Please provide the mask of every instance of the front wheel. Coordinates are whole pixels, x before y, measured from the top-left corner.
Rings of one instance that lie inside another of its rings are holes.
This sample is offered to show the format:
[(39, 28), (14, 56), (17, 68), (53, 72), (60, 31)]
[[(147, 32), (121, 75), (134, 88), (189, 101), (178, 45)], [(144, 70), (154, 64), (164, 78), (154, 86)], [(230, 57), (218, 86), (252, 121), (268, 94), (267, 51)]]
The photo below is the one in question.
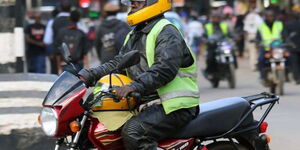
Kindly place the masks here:
[(234, 89), (236, 86), (236, 81), (235, 72), (235, 68), (233, 64), (230, 64), (229, 68), (229, 72), (228, 79), (229, 88)]
[(209, 144), (207, 147), (208, 150), (251, 150), (251, 148), (248, 148), (238, 143), (234, 143), (226, 141), (222, 141), (224, 142), (220, 142)]
[(283, 70), (278, 70), (277, 72), (278, 82), (276, 86), (276, 88), (275, 93), (279, 95), (283, 95), (284, 93), (284, 89), (285, 75), (285, 71)]

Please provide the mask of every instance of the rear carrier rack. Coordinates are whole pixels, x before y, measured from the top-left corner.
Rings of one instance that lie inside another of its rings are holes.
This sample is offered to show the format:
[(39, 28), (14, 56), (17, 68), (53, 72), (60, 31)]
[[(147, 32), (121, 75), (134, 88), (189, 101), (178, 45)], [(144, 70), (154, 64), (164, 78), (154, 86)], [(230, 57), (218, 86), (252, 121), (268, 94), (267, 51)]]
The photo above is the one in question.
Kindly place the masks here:
[[(235, 126), (225, 133), (221, 135), (210, 137), (205, 138), (205, 140), (210, 140), (227, 137), (232, 137), (236, 135), (241, 133), (250, 131), (259, 128), (277, 101), (278, 104), (279, 100), (279, 96), (277, 96), (273, 94), (265, 92), (259, 94), (243, 97), (242, 98), (248, 101), (250, 104), (251, 109), (245, 113), (242, 118)], [(266, 110), (257, 124), (244, 128), (240, 130), (237, 130), (246, 119), (251, 116), (254, 111), (257, 107), (261, 107), (269, 104), (268, 108)]]

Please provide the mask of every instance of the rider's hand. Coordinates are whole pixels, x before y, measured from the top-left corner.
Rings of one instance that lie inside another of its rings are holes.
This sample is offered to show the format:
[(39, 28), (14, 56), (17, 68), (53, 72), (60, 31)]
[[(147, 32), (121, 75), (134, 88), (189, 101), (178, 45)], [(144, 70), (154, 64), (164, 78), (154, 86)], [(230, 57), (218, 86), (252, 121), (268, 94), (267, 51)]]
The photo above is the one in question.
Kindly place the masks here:
[(128, 94), (136, 90), (131, 86), (127, 85), (121, 87), (117, 89), (116, 90), (116, 95), (118, 99), (122, 99), (127, 97)]

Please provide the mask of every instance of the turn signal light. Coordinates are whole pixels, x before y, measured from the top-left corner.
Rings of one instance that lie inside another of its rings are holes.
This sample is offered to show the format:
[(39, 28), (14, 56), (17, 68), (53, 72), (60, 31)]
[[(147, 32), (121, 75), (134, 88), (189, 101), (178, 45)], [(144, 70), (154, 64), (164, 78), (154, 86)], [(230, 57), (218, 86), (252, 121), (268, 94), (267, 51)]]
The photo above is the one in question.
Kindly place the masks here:
[(38, 119), (37, 119), (39, 124), (41, 125), (42, 124), (40, 115), (38, 115)]
[(260, 126), (260, 133), (265, 133), (266, 132), (268, 127), (268, 123), (267, 122), (263, 122)]
[(290, 55), (290, 53), (288, 52), (284, 52), (284, 56), (287, 57), (291, 56)]
[(270, 53), (266, 53), (265, 56), (265, 58), (271, 58), (271, 54)]
[(265, 135), (266, 137), (266, 138), (268, 145), (271, 141), (271, 139), (269, 135)]
[(69, 125), (72, 132), (76, 133), (76, 132), (80, 131), (80, 126), (79, 122), (75, 121), (72, 121)]

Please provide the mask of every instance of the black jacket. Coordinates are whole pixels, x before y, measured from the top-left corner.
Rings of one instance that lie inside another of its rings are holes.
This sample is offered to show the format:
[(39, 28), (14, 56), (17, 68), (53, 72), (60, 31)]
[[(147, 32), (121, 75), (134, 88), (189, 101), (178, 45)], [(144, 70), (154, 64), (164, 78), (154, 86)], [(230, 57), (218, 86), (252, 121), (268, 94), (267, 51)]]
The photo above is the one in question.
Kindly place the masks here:
[(70, 50), (72, 61), (74, 63), (79, 63), (83, 61), (83, 57), (87, 54), (88, 50), (87, 39), (86, 34), (81, 30), (76, 27), (76, 25), (72, 25), (68, 27), (61, 29), (54, 41), (54, 47), (59, 51), (56, 51), (56, 54), (59, 55), (61, 54), (61, 47), (62, 43), (66, 43), (68, 47)]
[(118, 54), (122, 46), (126, 36), (130, 30), (130, 27), (124, 22), (120, 20), (113, 18), (111, 19), (107, 19), (103, 20), (97, 29), (97, 32), (95, 42), (95, 48), (96, 46), (98, 56), (101, 63), (103, 63), (107, 62), (112, 59)]
[(142, 54), (140, 63), (136, 65), (129, 68), (128, 71), (130, 75), (134, 80), (131, 85), (135, 90), (143, 95), (153, 97), (150, 99), (154, 99), (153, 95), (157, 96), (156, 90), (174, 79), (178, 72), (179, 68), (184, 68), (192, 65), (194, 61), (190, 52), (183, 38), (178, 30), (174, 26), (170, 25), (165, 26), (164, 28), (158, 36), (156, 42), (155, 61), (153, 65), (149, 68), (147, 64), (145, 43), (147, 35), (158, 21), (164, 17), (161, 16), (139, 25), (134, 29), (133, 33), (128, 42), (121, 50), (119, 55), (118, 55), (112, 60), (102, 65), (95, 68), (81, 70), (79, 74), (85, 78), (89, 82), (94, 82), (116, 68), (122, 58), (123, 54), (131, 50), (138, 50)]

